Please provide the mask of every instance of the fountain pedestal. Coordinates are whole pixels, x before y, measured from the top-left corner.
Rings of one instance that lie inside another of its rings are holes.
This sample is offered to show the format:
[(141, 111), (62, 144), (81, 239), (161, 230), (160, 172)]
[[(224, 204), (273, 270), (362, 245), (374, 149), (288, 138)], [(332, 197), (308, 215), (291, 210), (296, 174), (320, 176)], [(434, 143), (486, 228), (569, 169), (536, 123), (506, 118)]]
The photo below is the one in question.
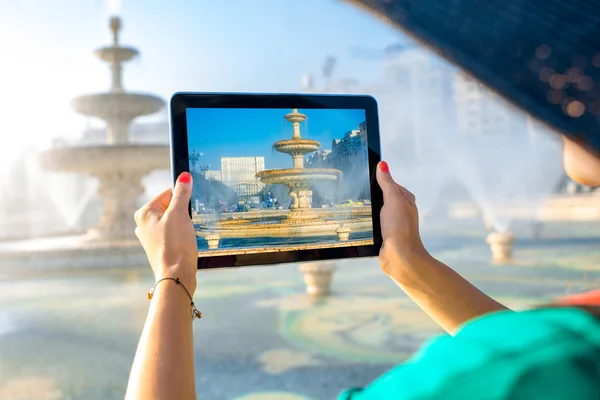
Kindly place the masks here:
[(506, 263), (512, 261), (513, 247), (514, 242), (515, 238), (513, 234), (509, 232), (492, 232), (487, 237), (486, 241), (490, 246), (492, 253), (492, 262), (501, 264), (502, 263)]
[(220, 235), (216, 234), (217, 233), (213, 233), (205, 236), (205, 240), (207, 241), (208, 247), (210, 249), (217, 249), (221, 238)]
[(331, 294), (331, 287), (335, 265), (328, 263), (307, 263), (300, 266), (300, 271), (303, 273), (306, 286), (306, 293), (312, 296), (325, 296)]
[(138, 199), (144, 192), (144, 187), (141, 183), (144, 174), (124, 170), (107, 174), (98, 175), (100, 183), (98, 193), (104, 202), (104, 210), (97, 224), (89, 230), (87, 235), (89, 239), (98, 240), (112, 240), (132, 237), (132, 233), (134, 233), (136, 225), (133, 215), (139, 207)]
[(305, 185), (295, 184), (289, 192), (289, 195), (292, 200), (290, 207), (293, 210), (302, 209), (306, 209), (311, 208), (310, 200), (313, 194), (312, 190), (310, 188), (310, 183), (306, 181)]
[(336, 229), (336, 232), (340, 241), (347, 241), (349, 238), (349, 234), (350, 236), (351, 229), (350, 229), (346, 227), (340, 227)]

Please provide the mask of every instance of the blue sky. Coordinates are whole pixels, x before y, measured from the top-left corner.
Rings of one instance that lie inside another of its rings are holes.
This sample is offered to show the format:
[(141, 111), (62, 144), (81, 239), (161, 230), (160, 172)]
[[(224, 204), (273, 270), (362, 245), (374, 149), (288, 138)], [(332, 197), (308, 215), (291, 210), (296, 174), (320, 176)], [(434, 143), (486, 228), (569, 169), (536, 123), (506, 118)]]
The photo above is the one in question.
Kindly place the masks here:
[[(371, 55), (392, 44), (405, 41), (404, 37), (388, 25), (354, 6), (338, 0), (123, 0), (119, 13), (123, 19), (121, 43), (139, 48), (141, 57), (124, 66), (124, 86), (128, 90), (154, 93), (166, 99), (177, 91), (237, 91), (294, 92), (300, 90), (301, 74), (312, 73), (318, 76), (325, 57), (332, 54), (338, 58), (334, 78), (354, 78), (367, 83), (380, 74), (382, 63), (369, 57), (353, 57), (353, 49), (362, 48), (361, 54)], [(93, 50), (111, 42), (107, 19), (110, 14), (107, 0), (5, 0), (0, 2), (0, 38), (0, 52), (2, 56), (0, 82), (0, 108), (3, 112), (1, 135), (11, 135), (11, 146), (0, 150), (0, 163), (11, 157), (25, 147), (49, 145), (52, 138), (59, 136), (79, 137), (87, 124), (103, 126), (102, 121), (78, 115), (71, 109), (70, 100), (83, 93), (106, 91), (110, 84), (109, 67), (94, 56)], [(33, 92), (37, 103), (45, 106), (36, 108), (36, 118), (32, 120), (27, 105)], [(158, 114), (144, 119), (167, 120), (167, 110)]]
[[(123, 0), (120, 13), (124, 21), (121, 42), (141, 49), (141, 58), (125, 68), (125, 83), (128, 88), (156, 92), (168, 98), (173, 92), (188, 90), (249, 90), (258, 91), (297, 90), (303, 73), (319, 71), (324, 58), (331, 53), (339, 57), (338, 72), (340, 76), (371, 76), (375, 62), (351, 57), (353, 47), (381, 48), (402, 40), (396, 30), (354, 6), (335, 0), (169, 0)], [(96, 69), (87, 72), (98, 91), (109, 86), (107, 66), (95, 60), (92, 53), (95, 48), (110, 42), (107, 20), (109, 14), (106, 2), (101, 0), (0, 1), (0, 32), (4, 38), (10, 37), (24, 51), (42, 54), (47, 63), (61, 62), (65, 71), (90, 67), (80, 60), (94, 60)]]
[[(274, 152), (271, 147), (277, 140), (292, 139), (292, 125), (282, 117), (291, 109), (187, 109), (188, 131), (188, 145), (191, 150), (204, 153), (204, 164), (211, 164), (211, 169), (220, 169), (220, 157), (264, 156), (266, 169), (281, 168), (291, 168), (293, 159), (288, 155)], [(309, 117), (301, 126), (301, 137), (319, 141), (323, 149), (330, 149), (333, 138), (342, 138), (345, 133), (353, 129), (358, 129), (358, 125), (365, 120), (365, 110), (346, 110), (300, 109), (299, 111)]]

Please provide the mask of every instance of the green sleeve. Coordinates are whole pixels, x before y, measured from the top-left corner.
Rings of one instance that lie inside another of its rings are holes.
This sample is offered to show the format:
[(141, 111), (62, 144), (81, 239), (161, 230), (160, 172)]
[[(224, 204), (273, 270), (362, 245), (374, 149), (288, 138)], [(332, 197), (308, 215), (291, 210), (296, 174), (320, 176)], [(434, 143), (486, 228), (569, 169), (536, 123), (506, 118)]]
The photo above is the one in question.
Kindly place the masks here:
[(425, 344), (410, 360), (391, 369), (364, 388), (355, 388), (342, 392), (337, 400), (383, 400), (390, 399), (401, 400), (424, 399), (435, 383), (436, 370), (444, 369), (444, 355), (451, 347), (451, 337), (444, 335)]

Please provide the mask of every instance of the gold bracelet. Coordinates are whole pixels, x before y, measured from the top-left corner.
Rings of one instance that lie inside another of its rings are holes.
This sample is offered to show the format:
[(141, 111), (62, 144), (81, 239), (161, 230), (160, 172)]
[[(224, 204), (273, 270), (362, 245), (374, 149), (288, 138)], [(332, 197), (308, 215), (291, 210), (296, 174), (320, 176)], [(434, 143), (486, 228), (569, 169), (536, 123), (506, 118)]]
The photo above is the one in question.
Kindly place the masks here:
[(159, 280), (155, 283), (154, 287), (149, 290), (148, 295), (148, 300), (152, 300), (154, 293), (156, 288), (159, 283), (165, 280), (171, 280), (175, 282), (182, 287), (190, 299), (191, 303), (192, 316), (192, 320), (197, 319), (195, 318), (202, 319), (203, 315), (195, 306), (192, 297), (189, 292), (177, 277), (175, 278), (171, 277), (167, 277)]

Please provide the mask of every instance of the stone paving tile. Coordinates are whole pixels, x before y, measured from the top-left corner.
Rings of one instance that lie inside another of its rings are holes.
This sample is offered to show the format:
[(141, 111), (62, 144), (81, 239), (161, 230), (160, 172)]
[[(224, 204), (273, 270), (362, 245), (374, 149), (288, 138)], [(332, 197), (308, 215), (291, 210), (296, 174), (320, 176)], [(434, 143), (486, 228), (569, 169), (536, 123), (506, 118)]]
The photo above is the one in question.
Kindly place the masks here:
[[(195, 301), (207, 317), (195, 325), (196, 380), (201, 398), (212, 400), (303, 400), (332, 399), (343, 388), (364, 385), (395, 364), (407, 358), (424, 340), (441, 331), (380, 271), (376, 258), (337, 262), (333, 297), (314, 301), (303, 294), (303, 282), (297, 265), (201, 272)], [(147, 272), (90, 272), (74, 276), (53, 275), (0, 282), (0, 399), (73, 399), (100, 400), (122, 398), (131, 364), (148, 305), (145, 294), (153, 281)], [(425, 239), (432, 253), (468, 277), (484, 291), (512, 307), (528, 307), (566, 293), (573, 293), (600, 286), (600, 268), (596, 268), (600, 253), (600, 232), (590, 228), (577, 240), (562, 236), (558, 226), (547, 227), (547, 237), (518, 241), (513, 265), (491, 266), (483, 232), (462, 237), (434, 235)]]

